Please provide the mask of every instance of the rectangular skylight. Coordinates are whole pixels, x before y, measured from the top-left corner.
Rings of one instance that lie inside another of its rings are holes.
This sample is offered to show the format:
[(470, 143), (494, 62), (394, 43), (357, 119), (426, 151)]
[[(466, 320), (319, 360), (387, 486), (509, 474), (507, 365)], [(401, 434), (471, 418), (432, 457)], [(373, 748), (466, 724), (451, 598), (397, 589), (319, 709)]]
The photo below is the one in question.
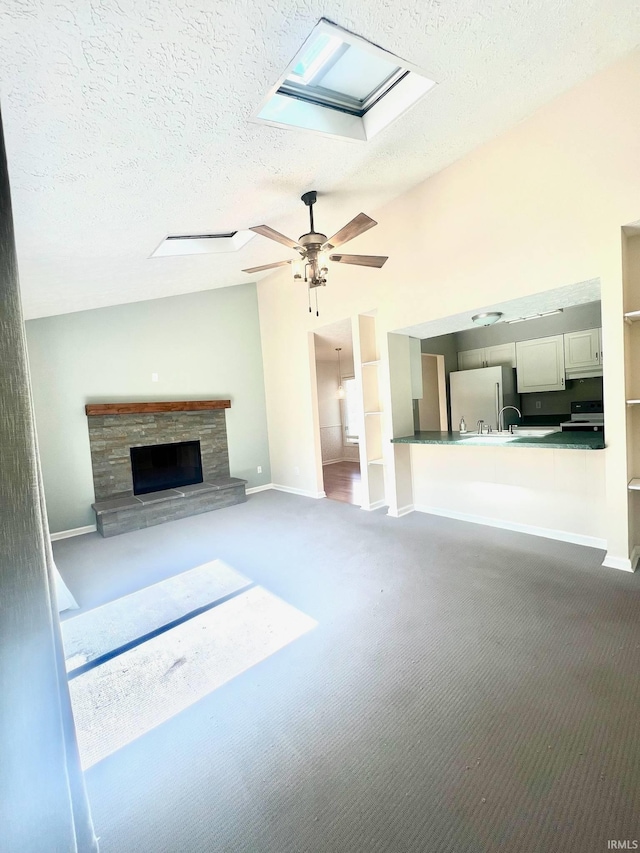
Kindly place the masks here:
[(281, 127), (294, 127), (352, 139), (368, 140), (399, 116), (434, 86), (435, 82), (409, 63), (365, 40), (321, 19), (257, 113), (256, 119)]
[(159, 245), (149, 257), (161, 257), (187, 255), (224, 253), (238, 251), (255, 236), (252, 231), (233, 231), (231, 232), (176, 235), (170, 235), (163, 239)]

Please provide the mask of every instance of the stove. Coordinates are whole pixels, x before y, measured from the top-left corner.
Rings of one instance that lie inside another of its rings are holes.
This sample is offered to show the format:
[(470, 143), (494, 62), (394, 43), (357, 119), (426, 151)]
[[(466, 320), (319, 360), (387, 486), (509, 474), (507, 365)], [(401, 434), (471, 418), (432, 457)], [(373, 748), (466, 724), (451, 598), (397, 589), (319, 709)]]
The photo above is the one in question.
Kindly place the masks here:
[(560, 424), (562, 431), (589, 431), (604, 432), (604, 422), (603, 405), (602, 401), (580, 401), (571, 403), (571, 419)]

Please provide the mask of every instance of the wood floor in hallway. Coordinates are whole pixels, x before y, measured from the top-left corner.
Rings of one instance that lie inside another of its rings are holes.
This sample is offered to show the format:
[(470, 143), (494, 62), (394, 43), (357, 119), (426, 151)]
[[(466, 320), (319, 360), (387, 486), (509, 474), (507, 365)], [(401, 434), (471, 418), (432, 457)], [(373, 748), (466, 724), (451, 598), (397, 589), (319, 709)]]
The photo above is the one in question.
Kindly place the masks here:
[(323, 466), (324, 488), (327, 498), (357, 505), (361, 505), (361, 481), (360, 466), (358, 461), (344, 461)]

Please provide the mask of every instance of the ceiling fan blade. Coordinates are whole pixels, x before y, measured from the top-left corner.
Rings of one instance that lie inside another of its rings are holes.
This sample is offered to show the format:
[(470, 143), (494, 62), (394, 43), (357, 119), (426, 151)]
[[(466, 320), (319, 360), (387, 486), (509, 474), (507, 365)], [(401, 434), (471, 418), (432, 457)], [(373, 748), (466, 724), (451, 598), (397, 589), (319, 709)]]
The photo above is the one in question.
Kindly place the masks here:
[(283, 244), (294, 249), (299, 250), (302, 248), (298, 243), (266, 225), (261, 225), (259, 226), (251, 227), (249, 230), (262, 235), (268, 238)]
[(375, 220), (363, 213), (360, 213), (335, 234), (323, 245), (322, 249), (328, 249), (335, 248), (353, 239), (378, 224)]
[(242, 270), (243, 272), (248, 273), (254, 273), (283, 266), (290, 264), (291, 260), (287, 260), (254, 267)]
[(340, 254), (336, 255), (330, 255), (329, 259), (334, 262), (378, 268), (382, 267), (388, 259), (388, 256), (357, 255), (347, 254)]

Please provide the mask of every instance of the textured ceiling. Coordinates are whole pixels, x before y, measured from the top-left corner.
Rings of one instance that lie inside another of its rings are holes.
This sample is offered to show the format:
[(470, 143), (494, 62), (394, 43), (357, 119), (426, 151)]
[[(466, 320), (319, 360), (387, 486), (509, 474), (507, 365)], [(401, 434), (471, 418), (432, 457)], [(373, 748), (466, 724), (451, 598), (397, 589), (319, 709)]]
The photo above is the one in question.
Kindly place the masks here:
[(478, 327), (471, 319), (475, 314), (496, 311), (503, 313), (500, 323), (519, 318), (532, 317), (537, 314), (599, 301), (601, 297), (600, 279), (596, 279), (557, 288), (492, 305), (473, 308), (467, 312), (423, 323), (395, 331), (422, 339), (436, 337)]
[[(319, 189), (318, 222), (329, 235), (360, 210), (371, 212), (637, 46), (640, 23), (638, 0), (481, 0), (368, 0), (142, 0), (131, 4), (113, 0), (5, 0), (0, 7), (0, 93), (9, 158), (20, 269), (26, 315), (33, 317), (242, 283), (241, 268), (288, 257), (287, 251), (258, 236), (237, 254), (147, 259), (167, 233), (226, 231), (266, 223), (296, 237), (307, 228), (300, 192)], [(429, 71), (440, 85), (403, 117), (366, 145), (252, 124), (250, 116), (320, 18), (324, 16)]]

